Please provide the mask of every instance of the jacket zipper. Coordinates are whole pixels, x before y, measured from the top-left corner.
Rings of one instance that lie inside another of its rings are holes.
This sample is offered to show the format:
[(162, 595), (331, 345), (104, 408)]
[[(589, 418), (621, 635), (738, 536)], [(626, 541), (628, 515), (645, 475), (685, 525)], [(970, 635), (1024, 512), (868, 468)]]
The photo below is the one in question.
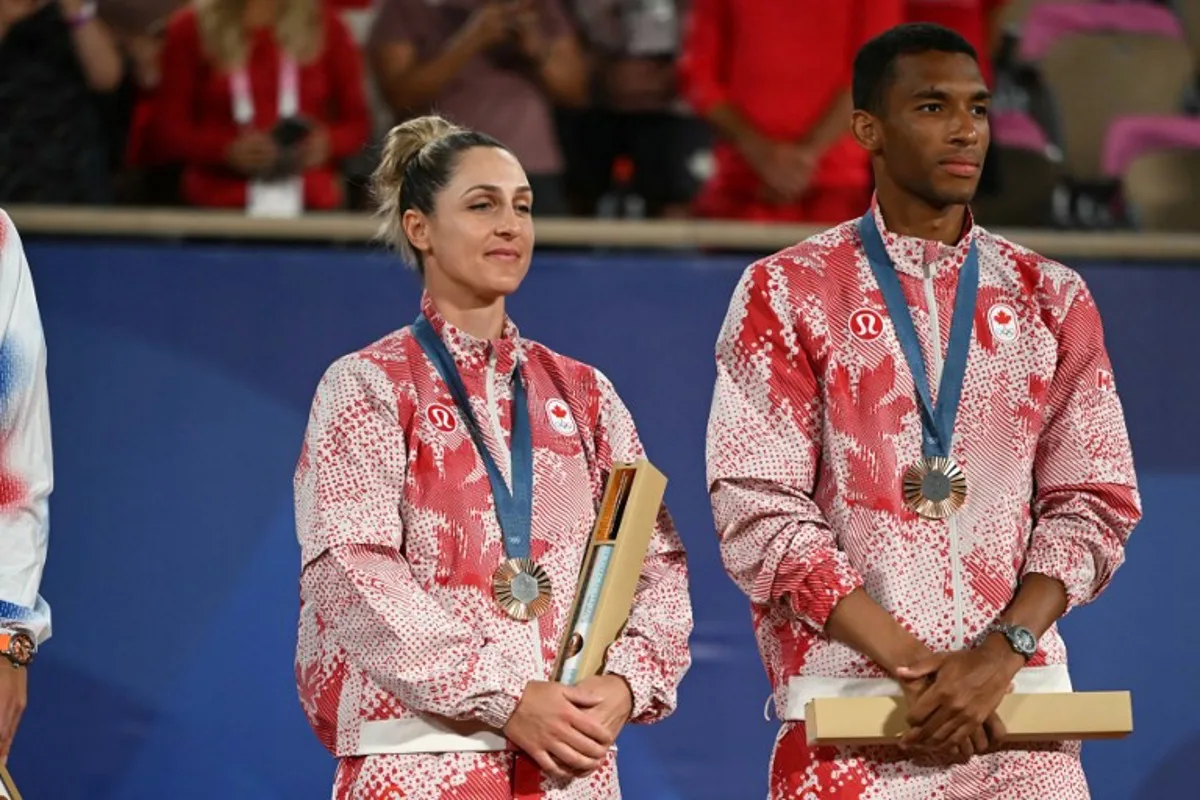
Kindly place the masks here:
[[(953, 648), (965, 647), (964, 616), (963, 598), (964, 594), (961, 571), (961, 558), (959, 534), (956, 518), (952, 516), (948, 521), (954, 618), (954, 633)], [(934, 290), (932, 269), (928, 263), (923, 266), (924, 279), (923, 284), (930, 322), (930, 333), (933, 357), (933, 374), (931, 393), (940, 385), (944, 365), (941, 347), (940, 322), (939, 312)]]
[[(512, 460), (511, 451), (505, 438), (505, 432), (502, 426), (495, 388), (497, 380), (496, 364), (497, 358), (494, 350), (489, 357), (486, 375), (486, 396), (489, 418), (497, 448), (501, 455), (502, 463), (510, 465), (506, 482), (511, 491), (512, 483)], [(537, 670), (540, 679), (545, 679), (546, 668), (543, 656), (539, 622), (535, 620), (525, 626), (531, 635)]]

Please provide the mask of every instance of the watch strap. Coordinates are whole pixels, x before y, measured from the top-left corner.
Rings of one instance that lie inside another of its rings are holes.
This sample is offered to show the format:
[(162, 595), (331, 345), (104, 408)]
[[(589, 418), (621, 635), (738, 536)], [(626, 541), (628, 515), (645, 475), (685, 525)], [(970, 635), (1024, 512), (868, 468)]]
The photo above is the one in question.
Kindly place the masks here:
[(35, 639), (27, 632), (22, 630), (5, 630), (0, 632), (0, 655), (7, 659), (13, 667), (22, 667), (30, 665), (36, 653), (37, 647)]

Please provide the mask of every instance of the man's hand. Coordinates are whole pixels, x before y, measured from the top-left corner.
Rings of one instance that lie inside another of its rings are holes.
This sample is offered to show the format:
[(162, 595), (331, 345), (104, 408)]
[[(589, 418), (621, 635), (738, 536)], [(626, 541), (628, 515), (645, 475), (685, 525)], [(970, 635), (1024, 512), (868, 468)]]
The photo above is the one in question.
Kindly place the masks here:
[(909, 707), (908, 722), (912, 729), (901, 740), (901, 748), (950, 752), (956, 752), (961, 761), (994, 748), (1003, 737), (1004, 732), (995, 712), (1004, 695), (1011, 691), (1012, 681), (1025, 660), (1005, 645), (1000, 647), (987, 643), (972, 650), (935, 654), (911, 666), (897, 669), (897, 677), (902, 681), (933, 680)]
[(597, 769), (606, 757), (613, 740), (605, 726), (590, 712), (604, 702), (605, 698), (596, 692), (551, 682), (532, 681), (527, 684), (518, 706), (503, 729), (506, 737), (532, 758), (547, 775), (562, 781)]
[(601, 698), (600, 703), (586, 710), (588, 714), (602, 724), (614, 742), (623, 727), (628, 721), (632, 713), (633, 701), (631, 690), (624, 679), (615, 675), (602, 675), (588, 678), (577, 684), (577, 688)]
[(0, 660), (0, 763), (6, 763), (17, 729), (27, 702), (27, 670), (23, 668), (13, 668), (8, 661)]

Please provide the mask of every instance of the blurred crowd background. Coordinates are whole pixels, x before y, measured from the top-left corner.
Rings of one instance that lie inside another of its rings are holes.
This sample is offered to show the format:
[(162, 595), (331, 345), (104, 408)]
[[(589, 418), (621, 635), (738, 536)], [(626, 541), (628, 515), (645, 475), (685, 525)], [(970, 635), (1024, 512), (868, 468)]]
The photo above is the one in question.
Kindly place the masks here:
[(248, 208), (249, 184), (268, 178), (302, 182), (302, 204), (288, 212), (369, 209), (368, 181), (383, 133), (397, 121), (432, 110), (501, 139), (518, 154), (533, 182), (539, 216), (682, 217), (832, 223), (860, 214), (871, 190), (867, 158), (846, 134), (852, 57), (864, 40), (901, 21), (932, 21), (954, 28), (977, 48), (994, 95), (991, 116), (993, 143), (975, 212), (986, 225), (1071, 229), (1200, 230), (1200, 96), (1197, 92), (1200, 0), (319, 0), (0, 0), (0, 203)]

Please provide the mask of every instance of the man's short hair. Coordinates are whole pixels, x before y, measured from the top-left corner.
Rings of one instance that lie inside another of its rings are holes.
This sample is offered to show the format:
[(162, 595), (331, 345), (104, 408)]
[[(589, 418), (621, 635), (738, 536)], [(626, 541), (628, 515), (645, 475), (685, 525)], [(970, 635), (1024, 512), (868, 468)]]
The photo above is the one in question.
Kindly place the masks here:
[(959, 34), (945, 27), (929, 23), (907, 23), (889, 29), (864, 44), (856, 54), (853, 67), (852, 98), (855, 109), (867, 111), (878, 116), (882, 114), (885, 96), (895, 77), (895, 62), (901, 56), (933, 52), (965, 54), (977, 61), (978, 56), (974, 48)]

